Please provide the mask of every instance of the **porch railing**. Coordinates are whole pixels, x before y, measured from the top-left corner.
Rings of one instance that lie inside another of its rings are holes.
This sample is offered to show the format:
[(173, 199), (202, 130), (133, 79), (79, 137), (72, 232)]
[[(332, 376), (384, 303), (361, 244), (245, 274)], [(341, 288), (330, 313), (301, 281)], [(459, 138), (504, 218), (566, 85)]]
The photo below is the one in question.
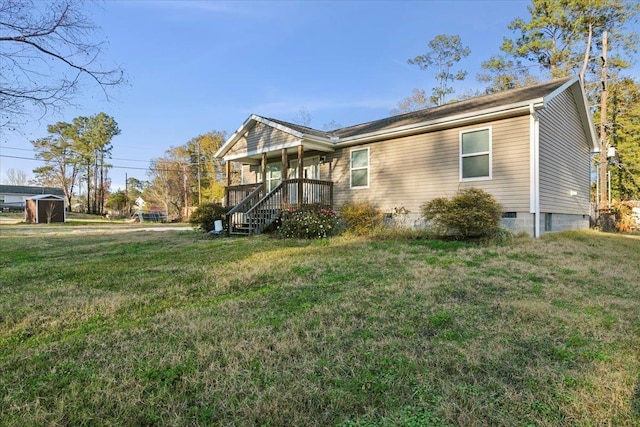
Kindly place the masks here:
[(246, 215), (247, 211), (259, 201), (264, 195), (264, 188), (261, 184), (256, 187), (254, 184), (254, 189), (242, 200), (227, 212), (226, 216), (228, 227), (228, 232), (231, 233), (236, 231), (245, 234), (243, 228), (246, 228), (246, 225), (250, 223)]
[(225, 190), (225, 199), (227, 207), (233, 207), (238, 205), (246, 198), (257, 188), (262, 186), (262, 184), (246, 184), (242, 185), (239, 185), (227, 187)]
[(230, 232), (238, 232), (246, 234), (261, 233), (280, 216), (283, 209), (295, 208), (301, 205), (318, 204), (329, 206), (333, 206), (333, 182), (318, 180), (297, 178), (283, 181), (270, 192), (266, 194), (262, 193), (262, 184), (250, 193), (238, 204), (228, 212), (227, 217)]

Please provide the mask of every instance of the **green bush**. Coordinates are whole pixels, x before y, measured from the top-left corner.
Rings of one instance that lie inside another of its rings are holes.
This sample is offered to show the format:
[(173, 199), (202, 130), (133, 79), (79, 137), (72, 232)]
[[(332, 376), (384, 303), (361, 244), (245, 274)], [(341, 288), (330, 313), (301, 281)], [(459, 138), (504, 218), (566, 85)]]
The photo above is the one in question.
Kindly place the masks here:
[(338, 220), (336, 214), (331, 208), (321, 205), (314, 204), (290, 209), (283, 212), (280, 225), (277, 228), (277, 233), (280, 237), (287, 238), (324, 238), (339, 234)]
[(195, 228), (204, 232), (208, 232), (214, 229), (214, 222), (221, 219), (224, 223), (227, 210), (220, 203), (208, 202), (200, 205), (193, 213), (189, 219), (189, 223)]
[(473, 237), (489, 237), (499, 232), (502, 213), (502, 208), (492, 195), (480, 189), (472, 188), (461, 191), (451, 199), (443, 198), (437, 198), (423, 204), (421, 210), (424, 218), (437, 235), (462, 239)]
[(344, 222), (349, 232), (358, 235), (369, 235), (383, 227), (384, 216), (383, 212), (374, 205), (369, 202), (346, 202), (339, 210), (339, 216)]

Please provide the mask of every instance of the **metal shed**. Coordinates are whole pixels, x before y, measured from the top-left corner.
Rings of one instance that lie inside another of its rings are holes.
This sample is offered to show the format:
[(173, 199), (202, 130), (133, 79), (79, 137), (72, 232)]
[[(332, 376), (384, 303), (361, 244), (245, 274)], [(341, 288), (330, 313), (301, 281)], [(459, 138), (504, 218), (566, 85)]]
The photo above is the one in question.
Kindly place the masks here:
[(25, 199), (25, 222), (32, 223), (41, 223), (64, 222), (66, 221), (65, 201), (64, 197), (51, 194), (44, 194), (42, 195), (33, 196)]

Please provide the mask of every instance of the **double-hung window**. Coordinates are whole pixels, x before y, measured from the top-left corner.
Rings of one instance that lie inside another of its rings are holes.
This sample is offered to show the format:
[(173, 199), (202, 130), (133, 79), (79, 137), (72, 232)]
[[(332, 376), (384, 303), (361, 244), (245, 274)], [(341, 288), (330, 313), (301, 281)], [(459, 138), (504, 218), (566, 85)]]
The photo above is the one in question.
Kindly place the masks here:
[(484, 180), (492, 178), (492, 155), (491, 128), (483, 128), (460, 133), (460, 181)]
[(350, 188), (368, 188), (369, 184), (369, 148), (365, 148), (361, 149), (355, 149), (350, 152)]

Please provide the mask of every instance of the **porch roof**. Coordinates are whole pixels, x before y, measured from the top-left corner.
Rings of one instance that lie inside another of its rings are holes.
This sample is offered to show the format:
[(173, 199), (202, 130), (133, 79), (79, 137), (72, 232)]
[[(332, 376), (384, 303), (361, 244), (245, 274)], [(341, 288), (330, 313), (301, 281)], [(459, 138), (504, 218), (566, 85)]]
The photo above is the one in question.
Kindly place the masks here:
[[(334, 152), (335, 148), (330, 138), (323, 136), (324, 132), (302, 126), (252, 114), (235, 133), (230, 136), (220, 149), (213, 155), (218, 158), (222, 157), (226, 160), (235, 161), (241, 161), (245, 163), (259, 163), (261, 157), (263, 153), (267, 153), (268, 157), (281, 156), (281, 149), (286, 149), (289, 154), (295, 154), (299, 146), (303, 146), (305, 150), (309, 150), (325, 152)], [(228, 153), (238, 140), (242, 138), (255, 126), (260, 123), (292, 136), (289, 141), (278, 144), (272, 144), (267, 148), (263, 147), (249, 150), (246, 153), (233, 155)]]

